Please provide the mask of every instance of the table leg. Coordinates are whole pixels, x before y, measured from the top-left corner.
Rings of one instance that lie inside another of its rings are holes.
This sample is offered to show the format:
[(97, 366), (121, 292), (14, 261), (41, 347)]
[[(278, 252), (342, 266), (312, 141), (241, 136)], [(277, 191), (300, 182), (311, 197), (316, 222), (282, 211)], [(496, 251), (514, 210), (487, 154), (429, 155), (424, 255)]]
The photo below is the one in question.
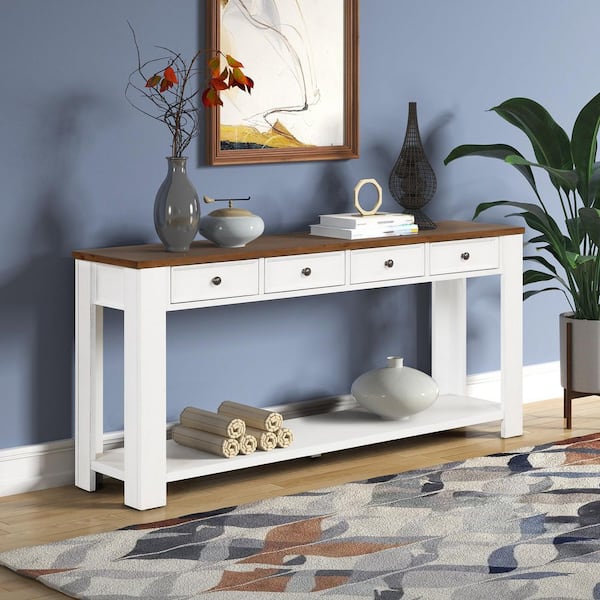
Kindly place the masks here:
[(432, 298), (431, 305), (432, 315), (431, 332), (432, 354), (432, 376), (439, 386), (440, 394), (449, 394), (466, 395), (466, 364), (467, 360), (466, 339), (466, 278), (459, 278), (451, 280), (436, 281), (432, 282)]
[(103, 308), (94, 304), (94, 296), (93, 263), (78, 260), (75, 265), (76, 289), (75, 333), (75, 485), (89, 492), (96, 490), (96, 473), (91, 469), (91, 464), (98, 454), (103, 453)]
[(169, 267), (148, 269), (127, 270), (125, 276), (124, 349), (124, 399), (125, 505), (142, 510), (166, 505), (166, 306), (168, 301)]
[(501, 237), (501, 258), (503, 271), (501, 277), (501, 396), (504, 416), (501, 429), (501, 436), (506, 438), (522, 435), (523, 431), (523, 411), (522, 407), (523, 397), (523, 359), (522, 280), (523, 274), (522, 261), (522, 235), (517, 235)]

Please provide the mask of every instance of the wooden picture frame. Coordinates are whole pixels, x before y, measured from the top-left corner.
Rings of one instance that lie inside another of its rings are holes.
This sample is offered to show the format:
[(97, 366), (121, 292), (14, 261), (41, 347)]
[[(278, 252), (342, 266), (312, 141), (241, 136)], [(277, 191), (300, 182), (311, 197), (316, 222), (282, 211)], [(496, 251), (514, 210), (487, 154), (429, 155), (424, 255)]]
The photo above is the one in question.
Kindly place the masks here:
[(207, 0), (208, 47), (231, 54), (244, 64), (244, 72), (256, 82), (251, 96), (233, 88), (222, 93), (223, 106), (207, 110), (207, 162), (212, 165), (351, 159), (359, 157), (358, 104), (358, 0), (270, 0), (269, 10), (258, 14), (251, 14), (249, 0)]

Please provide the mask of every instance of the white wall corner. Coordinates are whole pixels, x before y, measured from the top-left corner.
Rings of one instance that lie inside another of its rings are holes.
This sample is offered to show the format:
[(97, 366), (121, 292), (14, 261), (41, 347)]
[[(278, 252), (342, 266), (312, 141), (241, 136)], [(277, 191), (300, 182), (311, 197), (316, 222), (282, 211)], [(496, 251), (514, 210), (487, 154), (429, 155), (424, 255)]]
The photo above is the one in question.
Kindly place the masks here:
[[(74, 440), (63, 440), (48, 443), (11, 448), (0, 450), (0, 496), (7, 496), (21, 493), (74, 484)], [(527, 403), (561, 397), (563, 392), (560, 382), (559, 361), (527, 366), (523, 370), (523, 402)], [(467, 379), (467, 395), (492, 401), (500, 402), (500, 371), (470, 375)], [(104, 435), (104, 450), (121, 446), (123, 442), (123, 432), (112, 432)]]

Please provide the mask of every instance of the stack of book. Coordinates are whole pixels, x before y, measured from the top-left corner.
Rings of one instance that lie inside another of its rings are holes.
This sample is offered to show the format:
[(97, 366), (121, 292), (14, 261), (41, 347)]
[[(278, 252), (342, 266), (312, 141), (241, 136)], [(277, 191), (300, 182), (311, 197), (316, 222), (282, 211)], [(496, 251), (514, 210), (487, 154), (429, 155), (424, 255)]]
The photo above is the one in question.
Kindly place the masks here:
[(418, 232), (418, 226), (414, 221), (414, 215), (399, 213), (380, 213), (364, 216), (356, 213), (333, 214), (321, 215), (319, 224), (310, 225), (310, 233), (313, 235), (351, 240), (406, 235)]

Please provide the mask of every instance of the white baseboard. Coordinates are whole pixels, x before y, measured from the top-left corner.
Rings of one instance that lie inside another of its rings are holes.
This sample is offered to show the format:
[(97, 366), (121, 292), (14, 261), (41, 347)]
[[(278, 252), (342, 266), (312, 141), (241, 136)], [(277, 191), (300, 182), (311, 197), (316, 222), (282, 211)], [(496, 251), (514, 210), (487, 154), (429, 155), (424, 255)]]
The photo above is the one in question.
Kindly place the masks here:
[(44, 444), (30, 445), (0, 450), (0, 496), (6, 496), (14, 494), (71, 484), (74, 479), (74, 456), (72, 440), (63, 440)]
[[(560, 384), (560, 361), (546, 363), (526, 366), (523, 369), (523, 402), (528, 403), (560, 397), (563, 395), (563, 389)], [(467, 376), (467, 395), (492, 401), (500, 402), (500, 371), (484, 373)]]
[[(74, 480), (74, 440), (61, 440), (40, 444), (16, 447), (0, 450), (0, 497), (73, 484)], [(123, 445), (123, 432), (112, 432), (104, 435), (104, 446), (105, 450)]]
[[(73, 484), (74, 478), (74, 440), (63, 440), (48, 443), (11, 448), (0, 450), (0, 496), (5, 496)], [(560, 382), (558, 361), (523, 367), (523, 398), (526, 403), (561, 397), (563, 392)], [(500, 371), (467, 376), (467, 391), (468, 395), (492, 401), (499, 401), (499, 391)], [(123, 432), (113, 432), (104, 435), (104, 449), (120, 446), (123, 442)]]

